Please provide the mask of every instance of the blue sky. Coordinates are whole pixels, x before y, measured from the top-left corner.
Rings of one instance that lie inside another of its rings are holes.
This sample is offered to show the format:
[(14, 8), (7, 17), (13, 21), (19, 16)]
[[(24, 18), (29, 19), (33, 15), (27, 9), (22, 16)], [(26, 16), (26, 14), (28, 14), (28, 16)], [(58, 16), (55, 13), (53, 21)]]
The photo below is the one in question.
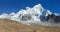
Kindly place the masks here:
[(19, 11), (21, 9), (25, 9), (28, 5), (28, 7), (32, 7), (40, 3), (41, 3), (44, 8), (49, 10), (55, 13), (60, 13), (60, 0), (0, 0), (0, 14), (4, 13), (8, 13), (15, 12), (15, 13)]

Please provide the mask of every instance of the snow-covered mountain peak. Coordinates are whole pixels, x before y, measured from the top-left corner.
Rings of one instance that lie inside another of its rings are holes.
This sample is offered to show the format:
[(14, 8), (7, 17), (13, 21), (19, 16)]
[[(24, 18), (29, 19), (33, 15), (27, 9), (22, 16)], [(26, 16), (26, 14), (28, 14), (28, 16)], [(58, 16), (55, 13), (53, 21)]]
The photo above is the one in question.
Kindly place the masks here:
[(32, 8), (37, 9), (43, 9), (42, 5), (40, 4), (36, 5)]
[(52, 12), (51, 12), (48, 10), (47, 9), (45, 17), (46, 15), (47, 17), (49, 13), (51, 16)]
[[(9, 16), (10, 19), (16, 20), (16, 19), (20, 21), (20, 18), (21, 20), (24, 15), (24, 17), (28, 17), (29, 19), (28, 15), (30, 15), (32, 18), (33, 19), (35, 20), (39, 18), (41, 15), (47, 16), (46, 15), (50, 14), (52, 13), (48, 10), (45, 10), (42, 6), (41, 4), (38, 4), (33, 7), (31, 9), (30, 7), (26, 7), (25, 11), (24, 9), (19, 10), (17, 13), (12, 12), (14, 13), (12, 13), (5, 16)], [(1, 19), (3, 17), (4, 18), (6, 17), (0, 16)], [(2, 15), (3, 15), (3, 14), (2, 13)], [(25, 15), (26, 15), (27, 16), (25, 16)], [(36, 19), (35, 19), (35, 18), (36, 18)]]

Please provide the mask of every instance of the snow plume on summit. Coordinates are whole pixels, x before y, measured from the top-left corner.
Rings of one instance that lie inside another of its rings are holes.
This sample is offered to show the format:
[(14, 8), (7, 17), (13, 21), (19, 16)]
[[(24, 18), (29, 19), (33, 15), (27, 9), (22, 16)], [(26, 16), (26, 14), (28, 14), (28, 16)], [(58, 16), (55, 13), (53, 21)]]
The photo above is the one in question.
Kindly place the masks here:
[[(38, 5), (33, 6), (35, 7), (29, 8), (31, 7), (26, 7), (25, 11), (24, 9), (19, 10), (17, 13), (5, 14), (5, 13), (1, 15), (0, 14), (0, 18), (4, 19), (4, 18), (17, 21), (24, 24), (31, 25), (36, 25), (49, 26), (54, 26), (50, 23), (47, 23), (49, 22), (44, 20), (48, 19), (47, 16), (53, 14), (48, 10), (44, 9), (41, 5), (42, 4), (38, 4)], [(55, 24), (54, 23), (54, 25), (55, 25)]]

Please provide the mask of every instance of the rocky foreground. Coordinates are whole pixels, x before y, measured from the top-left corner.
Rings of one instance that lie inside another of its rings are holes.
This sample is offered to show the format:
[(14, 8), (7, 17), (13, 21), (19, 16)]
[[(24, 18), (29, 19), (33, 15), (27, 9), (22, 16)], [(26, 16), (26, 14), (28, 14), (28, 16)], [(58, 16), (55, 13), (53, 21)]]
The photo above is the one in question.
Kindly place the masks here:
[(0, 32), (60, 32), (60, 27), (50, 27), (38, 26), (31, 26), (19, 23), (15, 21), (4, 19), (0, 19)]

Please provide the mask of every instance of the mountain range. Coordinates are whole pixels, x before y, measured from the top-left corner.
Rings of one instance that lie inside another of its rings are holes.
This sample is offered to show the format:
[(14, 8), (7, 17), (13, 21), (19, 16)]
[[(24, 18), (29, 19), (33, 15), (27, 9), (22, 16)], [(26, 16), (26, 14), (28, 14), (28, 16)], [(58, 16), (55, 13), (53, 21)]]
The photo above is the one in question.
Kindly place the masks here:
[(25, 11), (24, 9), (21, 9), (16, 13), (13, 12), (9, 14), (4, 13), (0, 15), (0, 18), (3, 19), (7, 19), (16, 21), (27, 25), (36, 25), (49, 26), (56, 26), (60, 27), (60, 22), (59, 18), (60, 20), (60, 15), (59, 14), (50, 12), (50, 10), (44, 9), (41, 4), (38, 4), (33, 7), (31, 9), (30, 7), (26, 7)]

